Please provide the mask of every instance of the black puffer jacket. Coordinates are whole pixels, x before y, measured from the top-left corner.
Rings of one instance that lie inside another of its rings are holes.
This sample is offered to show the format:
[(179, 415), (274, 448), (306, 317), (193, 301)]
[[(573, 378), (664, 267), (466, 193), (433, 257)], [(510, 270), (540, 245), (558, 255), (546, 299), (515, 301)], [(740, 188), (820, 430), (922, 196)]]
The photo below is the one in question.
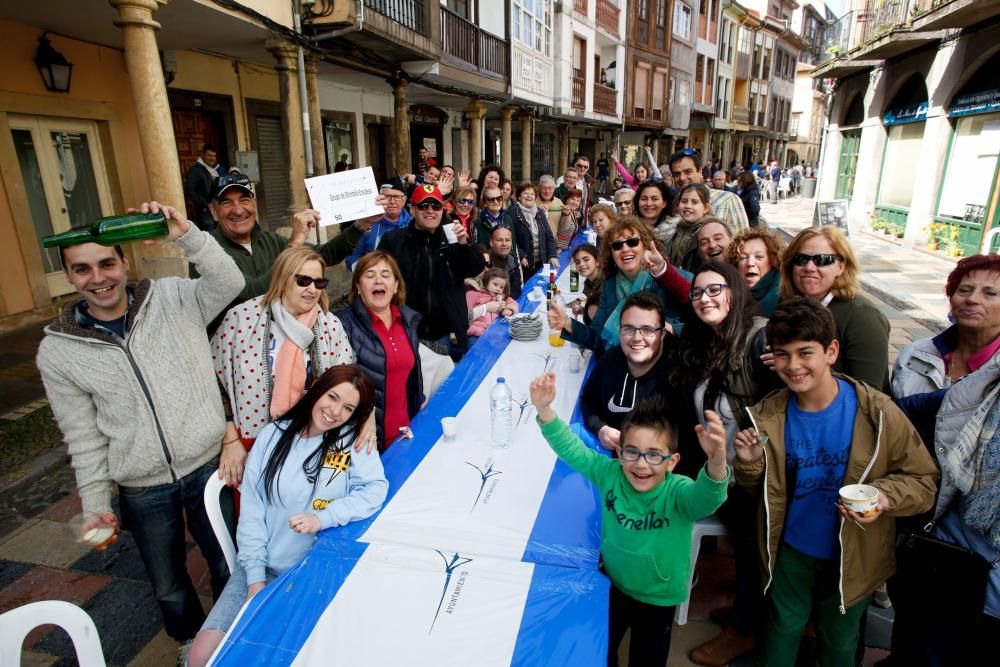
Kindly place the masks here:
[[(360, 299), (355, 299), (351, 305), (336, 313), (346, 332), (356, 356), (358, 364), (374, 383), (376, 397), (375, 406), (379, 451), (383, 450), (386, 444), (383, 430), (384, 424), (386, 378), (384, 348), (381, 340), (374, 330), (370, 313)], [(406, 383), (407, 413), (411, 419), (416, 415), (424, 401), (418, 334), (417, 333), (421, 315), (404, 304), (399, 306), (402, 322), (415, 357), (415, 363)]]
[(539, 208), (535, 220), (538, 230), (538, 240), (542, 250), (542, 261), (537, 263), (534, 259), (534, 242), (528, 222), (523, 212), (515, 202), (505, 213), (505, 218), (509, 221), (507, 225), (514, 230), (515, 240), (519, 255), (523, 258), (527, 258), (529, 265), (525, 272), (525, 277), (533, 276), (543, 264), (553, 257), (558, 257), (558, 250), (545, 211)]
[(391, 231), (383, 237), (379, 249), (393, 256), (400, 268), (407, 292), (406, 304), (423, 316), (418, 328), (420, 339), (437, 340), (451, 333), (456, 335), (460, 349), (465, 349), (468, 324), (468, 312), (466, 304), (464, 279), (481, 275), (485, 266), (485, 258), (470, 244), (449, 244), (440, 226), (430, 233), (417, 229), (413, 222), (405, 228)]

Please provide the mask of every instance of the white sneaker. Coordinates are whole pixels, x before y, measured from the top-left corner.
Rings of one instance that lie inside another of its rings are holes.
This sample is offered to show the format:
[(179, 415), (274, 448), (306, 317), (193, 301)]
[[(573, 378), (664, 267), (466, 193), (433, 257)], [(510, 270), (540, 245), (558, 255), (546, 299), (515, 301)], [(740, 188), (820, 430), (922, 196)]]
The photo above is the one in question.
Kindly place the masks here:
[(872, 602), (875, 606), (883, 609), (887, 609), (893, 607), (889, 596), (887, 592), (886, 584), (883, 582), (873, 591), (872, 598)]

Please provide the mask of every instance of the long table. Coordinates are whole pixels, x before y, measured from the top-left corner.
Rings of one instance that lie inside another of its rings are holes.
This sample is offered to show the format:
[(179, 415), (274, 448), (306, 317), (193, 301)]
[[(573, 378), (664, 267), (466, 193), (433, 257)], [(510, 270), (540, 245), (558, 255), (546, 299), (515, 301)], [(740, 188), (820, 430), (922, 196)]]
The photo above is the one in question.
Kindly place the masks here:
[[(591, 485), (556, 458), (541, 436), (528, 395), (529, 381), (548, 369), (557, 373), (557, 413), (579, 423), (578, 399), (586, 373), (569, 371), (569, 356), (580, 352), (573, 346), (551, 347), (545, 334), (533, 341), (512, 341), (505, 322), (490, 327), (412, 423), (413, 439), (398, 440), (382, 456), (390, 491), (382, 510), (367, 520), (322, 532), (309, 555), (247, 603), (213, 660), (213, 665), (284, 664), (417, 665), (597, 665), (606, 663), (608, 580), (597, 571), (600, 539), (600, 500)], [(512, 448), (497, 451), (490, 442), (489, 395), (497, 377), (504, 377), (513, 392), (515, 428)], [(457, 416), (459, 435), (453, 443), (443, 440), (440, 419)], [(522, 310), (536, 308), (527, 295), (549, 277), (539, 275), (528, 281), (520, 301)], [(557, 283), (563, 293), (569, 293), (568, 271), (561, 271)]]

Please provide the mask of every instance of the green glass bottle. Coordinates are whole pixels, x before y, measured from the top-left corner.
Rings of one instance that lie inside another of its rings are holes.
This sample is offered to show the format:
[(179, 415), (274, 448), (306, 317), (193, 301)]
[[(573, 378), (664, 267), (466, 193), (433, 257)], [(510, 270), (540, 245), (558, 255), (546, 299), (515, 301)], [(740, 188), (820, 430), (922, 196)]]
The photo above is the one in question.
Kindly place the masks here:
[(86, 243), (97, 243), (104, 246), (111, 246), (152, 239), (166, 236), (169, 232), (167, 220), (162, 213), (132, 213), (124, 215), (101, 218), (88, 227), (47, 236), (42, 239), (42, 245), (47, 248), (64, 247)]
[(575, 293), (579, 292), (579, 273), (576, 271), (575, 266), (571, 265), (570, 268), (570, 292)]

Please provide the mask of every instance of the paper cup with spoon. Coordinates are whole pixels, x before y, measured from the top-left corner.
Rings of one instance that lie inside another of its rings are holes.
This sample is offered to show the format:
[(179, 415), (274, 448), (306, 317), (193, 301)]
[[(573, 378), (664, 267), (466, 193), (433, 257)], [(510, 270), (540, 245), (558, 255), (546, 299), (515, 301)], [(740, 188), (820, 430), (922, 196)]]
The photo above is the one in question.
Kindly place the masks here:
[(862, 484), (853, 484), (842, 487), (839, 491), (839, 496), (844, 507), (857, 514), (864, 517), (872, 516), (876, 513), (880, 494), (878, 489), (870, 485)]

